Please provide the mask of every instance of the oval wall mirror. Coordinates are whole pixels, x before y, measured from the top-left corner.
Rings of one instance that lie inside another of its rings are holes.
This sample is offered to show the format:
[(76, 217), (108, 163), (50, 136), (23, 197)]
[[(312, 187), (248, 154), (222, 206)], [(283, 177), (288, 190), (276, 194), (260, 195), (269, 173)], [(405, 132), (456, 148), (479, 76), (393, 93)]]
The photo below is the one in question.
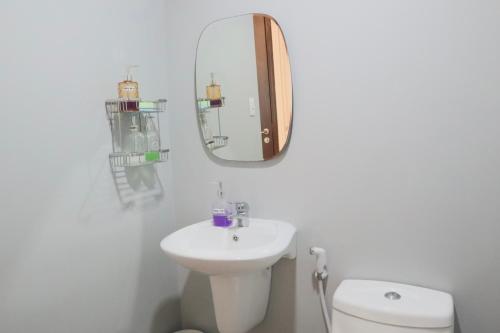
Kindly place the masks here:
[(208, 152), (221, 159), (236, 161), (262, 161), (274, 158), (285, 149), (290, 139), (292, 120), (292, 86), (290, 64), (284, 35), (277, 22), (271, 16), (260, 14), (250, 14), (220, 20), (208, 25), (201, 34), (197, 48), (196, 67), (196, 101), (198, 121), (203, 144)]

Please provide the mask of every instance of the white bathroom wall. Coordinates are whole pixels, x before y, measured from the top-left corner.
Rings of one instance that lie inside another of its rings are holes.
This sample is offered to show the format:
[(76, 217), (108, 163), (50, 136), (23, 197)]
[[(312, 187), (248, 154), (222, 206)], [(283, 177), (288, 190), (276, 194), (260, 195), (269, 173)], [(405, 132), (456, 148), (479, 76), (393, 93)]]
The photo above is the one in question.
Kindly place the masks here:
[(159, 333), (169, 332), (179, 327), (179, 309), (177, 279), (173, 263), (160, 252), (159, 240), (174, 228), (170, 162), (158, 169), (164, 189), (163, 196), (155, 201), (140, 195), (134, 207), (126, 209), (120, 204), (113, 183), (107, 159), (111, 138), (104, 110), (104, 100), (117, 96), (116, 83), (124, 78), (125, 65), (136, 64), (141, 66), (137, 75), (142, 95), (147, 98), (166, 97), (167, 91), (166, 7), (163, 0), (57, 1), (23, 1), (5, 0), (0, 3), (0, 92), (2, 107), (0, 195), (0, 332), (5, 333)]
[[(252, 216), (287, 220), (299, 227), (299, 254), (295, 264), (282, 261), (274, 271), (271, 309), (265, 323), (254, 332), (325, 332), (311, 276), (314, 264), (306, 249), (313, 244), (328, 249), (331, 276), (328, 285), (328, 299), (343, 278), (383, 279), (421, 285), (450, 292), (455, 296), (458, 331), (469, 333), (490, 333), (498, 331), (500, 292), (498, 285), (500, 278), (500, 209), (500, 111), (500, 45), (497, 41), (500, 28), (500, 3), (496, 1), (435, 0), (403, 1), (394, 0), (333, 2), (329, 1), (286, 1), (172, 0), (167, 2), (169, 37), (168, 70), (173, 83), (169, 90), (173, 121), (172, 137), (175, 150), (175, 198), (177, 219), (185, 225), (207, 218), (214, 192), (209, 180), (224, 180), (229, 198), (249, 201)], [(205, 25), (213, 20), (249, 12), (263, 12), (273, 15), (283, 28), (289, 46), (294, 86), (294, 123), (290, 146), (283, 157), (268, 163), (225, 163), (209, 159), (199, 142), (194, 100), (193, 70), (198, 36)], [(182, 285), (184, 323), (203, 328), (209, 333), (216, 332), (206, 278), (191, 273)]]
[[(210, 82), (211, 73), (214, 73), (216, 82), (221, 85), (221, 91), (225, 98), (225, 106), (220, 109), (220, 118), (221, 134), (229, 137), (228, 146), (212, 151), (215, 155), (223, 159), (255, 161), (263, 159), (261, 127), (256, 62), (253, 15), (236, 17), (226, 21), (220, 21), (205, 28), (197, 52), (196, 74), (197, 80), (197, 90), (200, 98), (205, 96), (206, 87)], [(206, 117), (214, 135), (219, 135), (219, 125), (217, 109), (213, 109)], [(253, 98), (256, 106), (254, 115), (250, 117), (249, 98)]]

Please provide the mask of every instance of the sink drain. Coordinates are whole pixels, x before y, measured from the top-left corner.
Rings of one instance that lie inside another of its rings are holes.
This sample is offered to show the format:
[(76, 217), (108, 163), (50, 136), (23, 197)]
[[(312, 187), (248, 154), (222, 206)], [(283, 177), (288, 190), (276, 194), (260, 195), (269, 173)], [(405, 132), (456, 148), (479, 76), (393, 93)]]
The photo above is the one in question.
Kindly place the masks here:
[(384, 297), (390, 300), (397, 300), (401, 299), (401, 295), (399, 293), (393, 291), (385, 293)]

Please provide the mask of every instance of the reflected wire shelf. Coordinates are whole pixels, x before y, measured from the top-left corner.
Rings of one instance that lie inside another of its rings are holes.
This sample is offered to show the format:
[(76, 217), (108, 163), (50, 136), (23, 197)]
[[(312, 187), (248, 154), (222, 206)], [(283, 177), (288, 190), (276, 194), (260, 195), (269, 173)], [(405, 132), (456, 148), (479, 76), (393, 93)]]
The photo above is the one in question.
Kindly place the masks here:
[(213, 150), (225, 147), (228, 143), (228, 136), (213, 136), (212, 139), (211, 139), (206, 142), (206, 147), (207, 145), (208, 149)]
[(200, 113), (204, 113), (209, 112), (213, 109), (216, 109), (221, 108), (225, 106), (225, 99), (223, 96), (221, 99), (217, 100), (203, 99), (199, 99), (197, 100), (198, 106), (198, 110)]

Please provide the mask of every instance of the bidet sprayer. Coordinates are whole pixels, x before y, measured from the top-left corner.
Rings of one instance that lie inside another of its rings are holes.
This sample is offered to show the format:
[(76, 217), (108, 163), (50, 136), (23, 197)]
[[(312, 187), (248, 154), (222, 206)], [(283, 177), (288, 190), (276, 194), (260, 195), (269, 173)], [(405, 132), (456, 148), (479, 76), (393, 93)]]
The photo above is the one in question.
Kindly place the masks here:
[(315, 277), (320, 280), (324, 280), (326, 279), (328, 275), (326, 263), (327, 263), (326, 250), (322, 248), (316, 247), (311, 247), (310, 250), (310, 254), (316, 256), (316, 266)]

